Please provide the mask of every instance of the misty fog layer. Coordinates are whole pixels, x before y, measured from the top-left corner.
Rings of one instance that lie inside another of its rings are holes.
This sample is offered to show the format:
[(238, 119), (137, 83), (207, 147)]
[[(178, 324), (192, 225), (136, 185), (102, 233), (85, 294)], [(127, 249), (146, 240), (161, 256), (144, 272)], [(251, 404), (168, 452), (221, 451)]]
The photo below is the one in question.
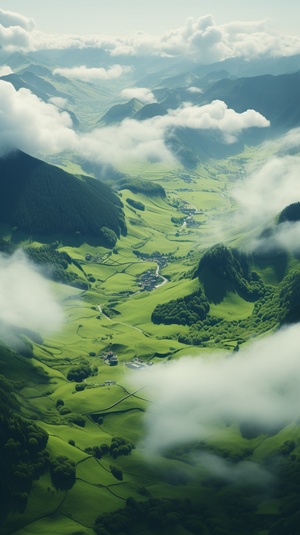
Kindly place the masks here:
[(299, 352), (300, 324), (283, 329), (263, 339), (255, 341), (237, 353), (209, 353), (205, 357), (187, 358), (165, 363), (132, 375), (131, 380), (136, 385), (145, 385), (155, 403), (151, 404), (145, 416), (146, 437), (143, 445), (148, 450), (154, 452), (191, 441), (204, 439), (222, 432), (222, 424), (234, 423), (244, 423), (257, 424), (268, 429), (272, 426), (282, 426), (300, 417), (300, 356)]
[(23, 252), (18, 251), (10, 257), (0, 255), (0, 310), (1, 336), (5, 336), (5, 331), (10, 326), (14, 326), (40, 332), (43, 334), (58, 330), (63, 320), (63, 314), (61, 308), (51, 290), (50, 283), (44, 279), (34, 267), (26, 258)]
[(61, 102), (56, 107), (57, 100), (45, 103), (27, 89), (23, 88), (17, 91), (10, 83), (0, 80), (0, 156), (14, 148), (18, 148), (32, 155), (36, 156), (42, 152), (53, 154), (69, 150), (73, 151), (93, 161), (109, 163), (113, 164), (133, 159), (145, 159), (151, 161), (169, 161), (174, 159), (166, 145), (166, 135), (175, 128), (188, 128), (202, 130), (213, 130), (220, 133), (225, 144), (233, 143), (243, 130), (254, 127), (265, 128), (269, 126), (269, 121), (259, 113), (254, 110), (248, 110), (242, 113), (238, 113), (228, 107), (224, 102), (217, 100), (203, 106), (194, 106), (187, 104), (175, 110), (170, 110), (165, 116), (158, 116), (142, 121), (127, 119), (120, 124), (102, 128), (97, 128), (86, 134), (78, 134), (73, 128), (69, 114), (59, 109)]

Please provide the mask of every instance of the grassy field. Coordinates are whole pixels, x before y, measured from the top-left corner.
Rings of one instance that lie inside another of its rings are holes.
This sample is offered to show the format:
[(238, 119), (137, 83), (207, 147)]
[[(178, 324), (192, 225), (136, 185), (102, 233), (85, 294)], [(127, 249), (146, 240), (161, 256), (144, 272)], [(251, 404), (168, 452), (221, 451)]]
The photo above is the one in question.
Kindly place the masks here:
[[(199, 280), (191, 276), (204, 250), (213, 244), (214, 230), (225, 213), (227, 218), (235, 209), (230, 199), (231, 181), (238, 180), (242, 163), (253, 156), (251, 149), (239, 159), (235, 158), (201, 165), (187, 177), (183, 170), (157, 164), (137, 164), (124, 167), (131, 175), (154, 181), (166, 188), (166, 199), (152, 198), (126, 190), (122, 192), (129, 235), (121, 237), (113, 251), (85, 244), (75, 248), (61, 244), (60, 249), (78, 261), (86, 274), (92, 278), (89, 290), (84, 291), (55, 283), (50, 283), (64, 311), (64, 321), (59, 332), (45, 338), (42, 344), (33, 343), (35, 359), (28, 360), (11, 355), (9, 361), (3, 357), (2, 370), (13, 378), (21, 376), (26, 384), (20, 393), (24, 414), (34, 418), (49, 434), (48, 450), (51, 456), (64, 455), (76, 462), (76, 483), (70, 491), (55, 491), (48, 474), (35, 481), (26, 510), (21, 514), (10, 514), (2, 535), (48, 534), (67, 535), (92, 535), (95, 518), (101, 513), (122, 507), (129, 496), (141, 501), (146, 497), (193, 498), (201, 492), (202, 472), (186, 462), (185, 456), (171, 459), (161, 455), (147, 460), (142, 445), (144, 434), (144, 414), (151, 402), (152, 393), (145, 388), (139, 393), (133, 392), (129, 378), (134, 372), (125, 365), (135, 357), (156, 364), (188, 355), (200, 358), (205, 351), (206, 356), (215, 348), (189, 346), (178, 341), (178, 335), (188, 335), (188, 325), (153, 325), (150, 316), (157, 305), (192, 294), (199, 288)], [(223, 429), (221, 438), (212, 436), (207, 441), (211, 448), (219, 448), (236, 455), (248, 447), (253, 449), (253, 459), (261, 460), (291, 435), (299, 442), (299, 432), (297, 426), (285, 430), (273, 437), (259, 437), (251, 441), (242, 437), (238, 428), (232, 426)], [(226, 321), (241, 320), (251, 316), (254, 304), (244, 300), (235, 291), (229, 291), (218, 304), (211, 303), (211, 314)], [(112, 437), (121, 436), (133, 442), (136, 447), (131, 454), (113, 459), (108, 453), (99, 460), (90, 453), (89, 448), (111, 443)], [(66, 380), (69, 370), (85, 361), (98, 371), (84, 381), (84, 391), (76, 391), (74, 382)], [(141, 288), (142, 275), (157, 270), (156, 252), (169, 257), (158, 273), (166, 278), (161, 286), (146, 291)], [(184, 217), (176, 207), (181, 204), (203, 211), (193, 217), (200, 225), (192, 228), (174, 223), (171, 218)], [(260, 272), (266, 282), (276, 284), (279, 279), (279, 265), (259, 265)], [(111, 350), (118, 355), (118, 366), (105, 365), (102, 355)], [(124, 201), (128, 197), (144, 204), (145, 211), (135, 210)], [(169, 476), (171, 472), (183, 474), (188, 484), (173, 483)], [(85, 422), (84, 427), (68, 421), (69, 413), (82, 416)], [(123, 471), (123, 480), (119, 481), (110, 473), (112, 463)], [(71, 412), (61, 415), (57, 407), (57, 400), (63, 400), (64, 406)], [(176, 533), (183, 535), (189, 533), (178, 527)]]

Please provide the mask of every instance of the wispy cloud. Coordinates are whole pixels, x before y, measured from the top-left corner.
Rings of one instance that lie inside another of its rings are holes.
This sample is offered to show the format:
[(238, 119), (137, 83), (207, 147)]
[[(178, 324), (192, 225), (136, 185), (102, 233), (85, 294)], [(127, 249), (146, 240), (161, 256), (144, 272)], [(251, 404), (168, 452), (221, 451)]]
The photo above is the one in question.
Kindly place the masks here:
[(283, 329), (273, 335), (252, 343), (233, 356), (218, 353), (214, 355), (210, 353), (201, 357), (186, 358), (153, 367), (132, 375), (131, 379), (134, 385), (147, 385), (147, 392), (152, 394), (155, 404), (150, 405), (145, 418), (146, 435), (143, 444), (146, 450), (157, 452), (181, 444), (205, 439), (225, 432), (225, 423), (239, 424), (247, 422), (268, 429), (272, 426), (283, 426), (299, 417), (298, 410), (300, 399), (300, 371), (299, 346), (300, 324)]
[(263, 225), (269, 224), (274, 217), (284, 208), (291, 203), (299, 201), (300, 197), (300, 184), (299, 180), (300, 166), (300, 159), (296, 156), (277, 156), (268, 159), (264, 162), (254, 165), (250, 172), (246, 172), (246, 176), (231, 192), (232, 197), (237, 201), (240, 208), (236, 216), (235, 224), (243, 224), (249, 228), (254, 228)]
[(289, 251), (297, 254), (300, 250), (300, 221), (296, 222), (286, 222), (279, 224), (281, 225), (271, 227), (271, 232), (266, 236), (257, 237), (247, 243), (247, 250), (262, 252), (263, 254), (275, 251)]
[(186, 90), (191, 93), (202, 93), (203, 91), (202, 89), (194, 86), (192, 86), (186, 89)]
[(54, 75), (60, 75), (72, 79), (82, 80), (87, 82), (99, 80), (112, 80), (120, 78), (123, 75), (131, 71), (131, 67), (127, 66), (123, 66), (116, 64), (106, 69), (102, 67), (96, 68), (89, 68), (83, 65), (78, 67), (68, 68), (56, 68), (53, 72)]
[(252, 461), (242, 461), (233, 463), (225, 459), (207, 452), (202, 452), (197, 455), (193, 455), (192, 460), (194, 465), (199, 465), (207, 471), (208, 471), (209, 475), (222, 480), (227, 483), (238, 483), (242, 482), (248, 484), (271, 485), (274, 481), (274, 477), (265, 469), (263, 467)]
[(54, 296), (50, 288), (50, 284), (44, 279), (34, 266), (30, 263), (22, 252), (18, 251), (11, 258), (0, 254), (0, 323), (2, 324), (1, 335), (12, 326), (30, 329), (45, 334), (59, 329), (63, 320), (63, 314), (60, 306)]

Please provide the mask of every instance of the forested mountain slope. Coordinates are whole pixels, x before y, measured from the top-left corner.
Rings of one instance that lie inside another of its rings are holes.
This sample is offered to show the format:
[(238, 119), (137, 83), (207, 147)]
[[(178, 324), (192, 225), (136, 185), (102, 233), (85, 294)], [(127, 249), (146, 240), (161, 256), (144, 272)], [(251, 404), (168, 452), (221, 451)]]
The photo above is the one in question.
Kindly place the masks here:
[(121, 200), (109, 187), (94, 179), (86, 176), (78, 178), (56, 167), (18, 151), (0, 159), (0, 220), (23, 231), (45, 235), (53, 234), (57, 232), (67, 235), (79, 234), (96, 237), (102, 240), (104, 235), (103, 228), (107, 228), (114, 232), (116, 236), (126, 233), (126, 228)]

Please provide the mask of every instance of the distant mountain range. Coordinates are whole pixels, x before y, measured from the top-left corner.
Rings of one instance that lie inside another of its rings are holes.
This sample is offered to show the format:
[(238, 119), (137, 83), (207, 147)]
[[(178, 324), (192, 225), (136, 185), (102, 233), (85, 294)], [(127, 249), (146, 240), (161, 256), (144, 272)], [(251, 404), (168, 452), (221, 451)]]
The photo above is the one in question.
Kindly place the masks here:
[[(7, 63), (15, 72), (0, 78), (13, 84), (17, 90), (23, 86), (45, 101), (57, 96), (65, 100), (61, 108), (70, 114), (74, 129), (84, 131), (119, 124), (125, 119), (132, 119), (142, 121), (167, 114), (170, 109), (177, 109), (187, 102), (199, 106), (210, 103), (214, 100), (222, 100), (231, 108), (240, 113), (249, 109), (253, 109), (265, 116), (272, 125), (267, 129), (244, 129), (243, 138), (227, 146), (216, 132), (175, 128), (168, 134), (166, 142), (169, 148), (181, 163), (188, 168), (193, 168), (201, 161), (210, 158), (223, 158), (231, 154), (236, 154), (243, 150), (244, 144), (254, 144), (275, 136), (300, 125), (300, 55), (290, 57), (257, 59), (247, 61), (242, 58), (233, 58), (208, 65), (201, 65), (191, 61), (184, 62), (174, 58), (152, 58), (147, 61), (147, 73), (145, 77), (145, 58), (129, 57), (118, 57), (118, 63), (132, 67), (130, 73), (116, 82), (112, 80), (96, 80), (92, 82), (74, 81), (63, 76), (53, 76), (53, 69), (58, 66), (70, 68), (80, 64), (90, 67), (100, 66), (106, 69), (117, 62), (104, 50), (88, 49), (74, 52), (70, 50), (41, 51), (27, 55), (13, 54), (7, 59)], [(137, 97), (122, 103), (120, 94), (123, 87), (147, 87), (154, 95), (156, 102), (145, 103)], [(96, 175), (106, 180), (108, 175), (97, 169)], [(89, 161), (83, 162), (82, 169), (91, 167)]]
[[(157, 103), (142, 105), (136, 98), (126, 103), (113, 106), (102, 118), (99, 122), (107, 124), (119, 122), (126, 118), (133, 118), (139, 120), (145, 120), (157, 115), (166, 115), (169, 109), (175, 109), (187, 101), (200, 106), (211, 102), (216, 99), (223, 100), (231, 108), (240, 113), (249, 109), (253, 109), (259, 112), (271, 121), (271, 127), (286, 129), (300, 125), (300, 101), (299, 97), (300, 87), (300, 70), (294, 73), (275, 76), (271, 75), (265, 75), (232, 79), (228, 76), (220, 79), (216, 82), (210, 83), (206, 89), (192, 92), (184, 88), (164, 90), (164, 99)], [(223, 71), (223, 75), (227, 74)]]

